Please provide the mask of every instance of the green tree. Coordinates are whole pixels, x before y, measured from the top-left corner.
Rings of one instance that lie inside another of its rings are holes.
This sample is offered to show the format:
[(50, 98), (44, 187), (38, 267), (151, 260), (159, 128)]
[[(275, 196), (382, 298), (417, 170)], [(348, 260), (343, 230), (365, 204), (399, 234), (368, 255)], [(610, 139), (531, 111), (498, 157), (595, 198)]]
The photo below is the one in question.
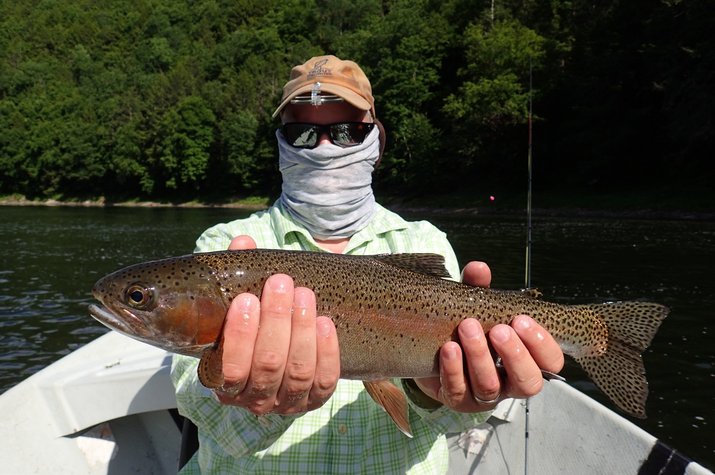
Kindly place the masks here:
[(174, 191), (193, 192), (198, 191), (206, 174), (210, 159), (211, 146), (214, 140), (215, 116), (200, 97), (191, 96), (183, 99), (165, 114), (160, 124), (158, 134), (161, 139), (155, 152), (157, 160), (154, 172), (162, 179), (157, 185), (170, 192)]
[(459, 165), (464, 172), (478, 165), (481, 173), (504, 173), (516, 169), (515, 158), (520, 157), (512, 147), (500, 150), (506, 140), (504, 136), (516, 127), (525, 125), (528, 118), (529, 84), (529, 68), (540, 71), (544, 55), (544, 38), (514, 19), (499, 20), (492, 22), (490, 18), (467, 27), (463, 36), (466, 64), (456, 72), (462, 81), (456, 92), (446, 96), (443, 111), (453, 125), (450, 136), (451, 153), (460, 157)]
[(381, 16), (374, 14), (370, 17), (371, 23), (365, 26), (368, 32), (359, 31), (351, 38), (364, 40), (351, 42), (341, 41), (339, 55), (356, 59), (371, 80), (376, 101), (377, 113), (387, 129), (388, 145), (379, 170), (382, 176), (379, 185), (387, 187), (404, 187), (408, 184), (417, 188), (429, 183), (434, 184), (435, 174), (442, 169), (439, 152), (440, 128), (434, 122), (439, 119), (433, 113), (435, 105), (439, 101), (440, 75), (452, 31), (449, 24), (439, 11), (438, 4), (426, 0), (416, 1), (397, 0), (387, 3)]
[(0, 2), (0, 193), (23, 193), (34, 197), (96, 195), (182, 199), (196, 196), (275, 192), (281, 179), (276, 171), (275, 119), (270, 117), (291, 67), (316, 54), (330, 53), (358, 61), (372, 80), (378, 115), (388, 130), (388, 145), (377, 184), (396, 192), (443, 189), (484, 175), (492, 182), (519, 179), (525, 151), (529, 64), (533, 67), (537, 176), (539, 184), (549, 184), (549, 177), (567, 176), (569, 182), (598, 186), (629, 185), (635, 181), (708, 183), (709, 153), (715, 143), (712, 70), (715, 59), (711, 27), (715, 14), (707, 0), (609, 1), (597, 5), (581, 0), (543, 0), (486, 2), (482, 0), (282, 0), (198, 0), (194, 2), (151, 0), (104, 2), (49, 0), (26, 2)]

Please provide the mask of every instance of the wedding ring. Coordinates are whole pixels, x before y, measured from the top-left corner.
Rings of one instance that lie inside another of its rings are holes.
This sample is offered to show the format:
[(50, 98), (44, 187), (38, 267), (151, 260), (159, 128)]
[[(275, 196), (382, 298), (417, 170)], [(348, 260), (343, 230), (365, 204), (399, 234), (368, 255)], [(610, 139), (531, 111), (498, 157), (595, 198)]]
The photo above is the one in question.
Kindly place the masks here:
[(217, 388), (213, 389), (214, 393), (219, 394), (223, 396), (227, 396), (232, 397), (242, 392), (243, 388), (237, 383), (229, 386), (223, 385)]
[(489, 405), (496, 404), (498, 401), (501, 395), (499, 392), (496, 397), (492, 399), (488, 400), (484, 400), (475, 395), (473, 395), (474, 400), (478, 403), (482, 405)]

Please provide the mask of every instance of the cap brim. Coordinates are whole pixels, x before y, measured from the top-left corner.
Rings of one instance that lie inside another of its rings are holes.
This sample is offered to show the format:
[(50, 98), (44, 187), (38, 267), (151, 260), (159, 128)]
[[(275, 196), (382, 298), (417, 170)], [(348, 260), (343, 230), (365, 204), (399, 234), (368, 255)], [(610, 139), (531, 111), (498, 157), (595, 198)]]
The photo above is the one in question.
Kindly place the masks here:
[[(371, 110), (371, 106), (369, 102), (357, 93), (345, 87), (335, 84), (321, 82), (321, 92), (324, 92), (337, 95), (341, 97), (346, 101), (359, 109), (367, 111)], [(272, 115), (272, 118), (275, 118), (291, 100), (298, 96), (311, 92), (314, 82), (303, 86), (295, 90), (294, 92), (284, 99)]]

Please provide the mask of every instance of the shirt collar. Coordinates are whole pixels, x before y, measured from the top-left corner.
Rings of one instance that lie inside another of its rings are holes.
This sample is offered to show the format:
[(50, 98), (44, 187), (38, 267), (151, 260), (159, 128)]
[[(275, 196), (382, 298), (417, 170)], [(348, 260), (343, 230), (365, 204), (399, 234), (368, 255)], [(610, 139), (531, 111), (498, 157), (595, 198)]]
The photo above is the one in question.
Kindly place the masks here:
[(297, 234), (301, 236), (307, 241), (315, 245), (314, 241), (306, 229), (301, 227), (297, 222), (293, 220), (291, 216), (284, 211), (278, 199), (270, 209), (272, 226), (279, 246), (284, 248), (291, 239), (291, 234)]
[[(359, 231), (351, 237), (346, 252), (389, 232), (402, 230), (407, 228), (407, 222), (398, 215), (388, 210), (376, 203), (376, 207), (375, 214), (366, 227)], [(299, 225), (282, 207), (278, 200), (271, 208), (271, 220), (279, 246), (284, 247), (292, 242), (292, 235), (296, 234), (302, 237), (304, 241), (319, 249), (313, 238), (307, 230)]]

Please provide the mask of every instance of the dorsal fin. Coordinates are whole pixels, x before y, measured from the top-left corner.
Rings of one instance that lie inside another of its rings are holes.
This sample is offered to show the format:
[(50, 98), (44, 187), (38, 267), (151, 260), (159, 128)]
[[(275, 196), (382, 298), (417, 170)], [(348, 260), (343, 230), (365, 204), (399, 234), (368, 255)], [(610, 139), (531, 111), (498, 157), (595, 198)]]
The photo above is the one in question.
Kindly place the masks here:
[(431, 253), (401, 253), (397, 254), (393, 254), (375, 255), (374, 258), (386, 264), (419, 273), (442, 278), (450, 276), (445, 266), (445, 261), (442, 255)]
[(522, 289), (523, 294), (528, 297), (534, 299), (541, 299), (543, 295), (543, 293), (537, 288), (524, 288), (526, 289)]
[(512, 295), (517, 298), (534, 299), (540, 299), (543, 295), (541, 291), (537, 288), (526, 288), (518, 290), (503, 290), (501, 289), (497, 290), (493, 290), (493, 292), (497, 292), (501, 294), (505, 294)]

